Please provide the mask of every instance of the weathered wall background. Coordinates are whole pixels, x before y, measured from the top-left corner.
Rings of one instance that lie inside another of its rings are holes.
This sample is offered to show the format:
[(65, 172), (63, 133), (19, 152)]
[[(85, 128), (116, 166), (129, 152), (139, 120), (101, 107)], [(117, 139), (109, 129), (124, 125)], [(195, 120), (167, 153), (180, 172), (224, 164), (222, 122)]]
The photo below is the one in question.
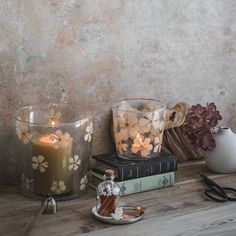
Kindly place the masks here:
[[(108, 128), (109, 112), (112, 102), (130, 97), (143, 97), (160, 99), (165, 102), (187, 101), (191, 104), (196, 103), (204, 104), (209, 101), (215, 101), (224, 116), (223, 123), (236, 129), (236, 82), (235, 78), (236, 74), (236, 0), (118, 0), (114, 1), (108, 0), (5, 0), (0, 2), (0, 98), (1, 126), (0, 145), (1, 149), (0, 160), (0, 184), (11, 184), (19, 180), (20, 172), (20, 154), (15, 143), (14, 128), (14, 123), (11, 117), (12, 108), (27, 104), (52, 102), (95, 103), (98, 114), (93, 152), (100, 153), (110, 149), (110, 144)], [(98, 146), (99, 140), (103, 140), (103, 144)]]

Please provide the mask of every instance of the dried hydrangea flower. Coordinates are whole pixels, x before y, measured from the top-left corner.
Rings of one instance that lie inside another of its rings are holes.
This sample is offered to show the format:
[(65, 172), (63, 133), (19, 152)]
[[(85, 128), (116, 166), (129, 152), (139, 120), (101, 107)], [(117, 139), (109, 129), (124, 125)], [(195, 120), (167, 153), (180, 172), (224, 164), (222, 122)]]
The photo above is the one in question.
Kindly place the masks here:
[(195, 147), (200, 148), (205, 151), (210, 151), (214, 149), (216, 145), (215, 142), (212, 132), (212, 130), (218, 123), (218, 121), (222, 119), (222, 117), (216, 107), (214, 103), (211, 103), (206, 105), (206, 107), (201, 106), (200, 104), (194, 105), (189, 109), (185, 119), (185, 122), (183, 126), (183, 133), (188, 137), (190, 141)]

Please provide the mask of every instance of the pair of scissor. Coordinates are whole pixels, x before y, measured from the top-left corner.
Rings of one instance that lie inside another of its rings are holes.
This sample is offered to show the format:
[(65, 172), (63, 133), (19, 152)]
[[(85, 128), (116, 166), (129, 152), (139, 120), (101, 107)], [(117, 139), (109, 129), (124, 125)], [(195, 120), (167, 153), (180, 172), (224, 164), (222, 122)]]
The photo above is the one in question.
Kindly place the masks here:
[[(236, 189), (229, 187), (222, 187), (217, 184), (212, 180), (208, 178), (205, 174), (200, 174), (200, 176), (202, 180), (209, 188), (204, 191), (204, 195), (211, 200), (218, 202), (235, 201), (236, 201), (236, 193)], [(235, 197), (232, 197), (233, 194)]]

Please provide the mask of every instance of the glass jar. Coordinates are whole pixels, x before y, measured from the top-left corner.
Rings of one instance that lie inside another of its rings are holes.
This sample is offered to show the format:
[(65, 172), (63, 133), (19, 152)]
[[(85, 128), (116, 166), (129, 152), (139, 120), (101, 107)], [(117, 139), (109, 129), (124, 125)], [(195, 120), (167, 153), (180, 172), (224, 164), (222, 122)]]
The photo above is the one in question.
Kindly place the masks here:
[(162, 141), (165, 124), (164, 117), (165, 105), (159, 101), (151, 99), (131, 99), (122, 101), (114, 105), (112, 109), (113, 115), (113, 122), (114, 134), (116, 149), (118, 156), (125, 159), (140, 160), (157, 157), (161, 150)]
[(93, 117), (90, 115), (87, 107), (79, 105), (63, 104), (50, 104), (48, 105), (39, 105), (23, 107), (18, 110), (15, 115), (16, 121), (16, 132), (18, 137), (19, 157), (22, 158), (22, 174), (21, 178), (22, 186), (22, 193), (28, 196), (43, 198), (51, 194), (58, 200), (70, 199), (81, 195), (87, 190), (88, 181), (89, 163), (92, 143), (93, 125)]
[(109, 217), (113, 213), (115, 213), (115, 209), (117, 208), (119, 203), (120, 189), (117, 183), (114, 182), (114, 171), (112, 170), (106, 170), (105, 173), (104, 177), (104, 181), (98, 185), (97, 190), (97, 199), (96, 208), (99, 215)]

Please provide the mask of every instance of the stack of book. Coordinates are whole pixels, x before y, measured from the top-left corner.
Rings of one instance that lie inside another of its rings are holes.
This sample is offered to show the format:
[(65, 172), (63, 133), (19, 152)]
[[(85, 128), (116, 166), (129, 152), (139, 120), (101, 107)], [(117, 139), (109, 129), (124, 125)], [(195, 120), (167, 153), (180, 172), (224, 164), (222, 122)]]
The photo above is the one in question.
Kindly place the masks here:
[(177, 170), (177, 159), (174, 155), (165, 152), (161, 152), (157, 158), (149, 159), (141, 161), (124, 160), (118, 157), (116, 153), (110, 154), (97, 155), (91, 157), (90, 183), (90, 187), (96, 189), (99, 183), (103, 181), (103, 176), (106, 169), (110, 169), (114, 170), (115, 174), (115, 181), (119, 186), (121, 190), (121, 196), (156, 189), (162, 188), (169, 187), (174, 185), (175, 176), (173, 172)]

